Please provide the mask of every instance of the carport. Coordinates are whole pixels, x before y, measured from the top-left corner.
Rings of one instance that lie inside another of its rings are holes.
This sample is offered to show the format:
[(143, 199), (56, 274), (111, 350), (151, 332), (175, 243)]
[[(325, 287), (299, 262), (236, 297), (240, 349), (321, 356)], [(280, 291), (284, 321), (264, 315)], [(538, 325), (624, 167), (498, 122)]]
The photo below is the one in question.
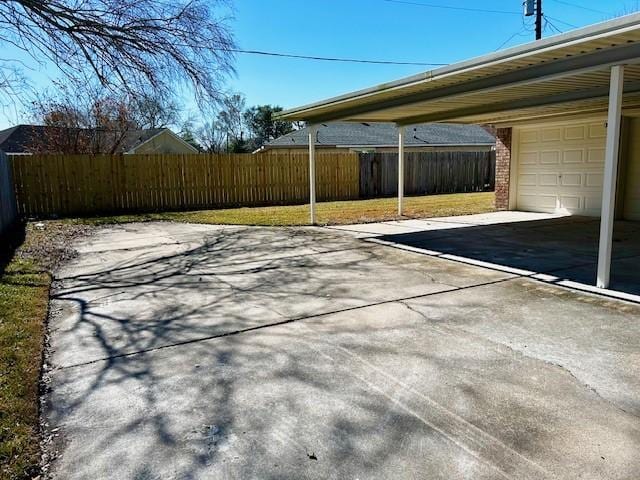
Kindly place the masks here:
[(336, 120), (359, 122), (394, 122), (400, 127), (399, 144), (398, 212), (402, 214), (403, 190), (404, 143), (407, 125), (426, 122), (449, 122), (493, 125), (497, 133), (496, 206), (502, 210), (518, 210), (599, 217), (596, 285), (604, 290), (610, 286), (614, 220), (640, 220), (640, 95), (640, 14), (634, 14), (550, 38), (455, 64), (413, 76), (286, 111), (282, 118), (305, 121), (311, 126), (309, 148), (311, 221), (315, 222), (315, 155), (313, 125)]

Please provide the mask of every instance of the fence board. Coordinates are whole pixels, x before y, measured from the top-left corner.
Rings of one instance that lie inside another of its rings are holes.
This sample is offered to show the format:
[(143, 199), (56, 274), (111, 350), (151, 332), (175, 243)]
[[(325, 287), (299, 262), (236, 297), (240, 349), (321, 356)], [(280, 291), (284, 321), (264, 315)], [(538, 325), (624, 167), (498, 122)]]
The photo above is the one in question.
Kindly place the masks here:
[(4, 233), (17, 219), (17, 206), (14, 191), (14, 180), (13, 180), (9, 161), (4, 153), (0, 152), (0, 234)]
[[(410, 152), (405, 154), (405, 194), (412, 195), (490, 191), (495, 188), (495, 152)], [(371, 153), (360, 155), (359, 167), (360, 171), (359, 193), (361, 198), (370, 198), (397, 195), (398, 153)]]
[[(190, 209), (306, 203), (309, 195), (308, 174), (308, 156), (304, 154), (259, 154), (137, 155), (48, 155), (14, 156), (11, 160), (19, 213), (24, 216), (75, 215), (106, 213), (178, 210)], [(359, 162), (357, 154), (318, 153), (317, 158), (317, 180), (318, 200), (357, 199), (359, 190)]]

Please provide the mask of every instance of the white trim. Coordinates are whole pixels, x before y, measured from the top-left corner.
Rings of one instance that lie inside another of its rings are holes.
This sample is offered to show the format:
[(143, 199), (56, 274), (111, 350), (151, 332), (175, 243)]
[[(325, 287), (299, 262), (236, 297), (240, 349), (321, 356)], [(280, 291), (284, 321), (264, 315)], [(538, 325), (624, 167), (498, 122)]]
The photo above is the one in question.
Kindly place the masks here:
[(595, 122), (606, 121), (607, 116), (606, 111), (600, 111), (599, 113), (577, 114), (565, 114), (561, 117), (550, 118), (546, 117), (538, 117), (526, 120), (523, 120), (507, 124), (508, 123), (501, 123), (491, 124), (498, 128), (506, 128), (511, 127), (515, 129), (520, 128), (540, 127), (561, 126), (569, 125), (573, 124), (577, 121), (586, 122)]
[(597, 287), (602, 288), (608, 288), (610, 280), (611, 259), (617, 180), (618, 160), (621, 124), (621, 112), (624, 83), (624, 66), (619, 65), (611, 68), (609, 103), (607, 126), (602, 203), (598, 261), (597, 276)]
[(140, 143), (134, 147), (123, 153), (126, 154), (135, 154), (137, 149), (156, 138), (165, 133), (168, 133), (195, 153), (199, 153), (199, 151), (172, 131), (171, 129), (167, 128), (163, 128), (161, 131), (153, 135), (144, 141)]
[(518, 169), (519, 167), (519, 142), (520, 132), (518, 128), (512, 128), (511, 141), (511, 153), (510, 166), (509, 187), (508, 210), (516, 210), (517, 206)]
[(316, 171), (315, 150), (316, 136), (318, 129), (316, 125), (310, 125), (308, 128), (308, 139), (309, 161), (309, 175), (310, 197), (310, 221), (311, 225), (316, 225)]
[(399, 126), (398, 129), (398, 215), (402, 216), (403, 212), (404, 196), (404, 182), (405, 152), (406, 130), (406, 126)]
[(290, 116), (301, 117), (307, 112), (315, 109), (336, 107), (345, 102), (364, 99), (383, 92), (394, 91), (437, 80), (497, 65), (504, 64), (536, 54), (544, 53), (590, 41), (604, 40), (611, 36), (624, 34), (638, 29), (640, 22), (640, 14), (636, 13), (626, 16), (592, 25), (545, 39), (474, 58), (394, 81), (290, 109), (283, 112), (278, 116), (285, 118)]

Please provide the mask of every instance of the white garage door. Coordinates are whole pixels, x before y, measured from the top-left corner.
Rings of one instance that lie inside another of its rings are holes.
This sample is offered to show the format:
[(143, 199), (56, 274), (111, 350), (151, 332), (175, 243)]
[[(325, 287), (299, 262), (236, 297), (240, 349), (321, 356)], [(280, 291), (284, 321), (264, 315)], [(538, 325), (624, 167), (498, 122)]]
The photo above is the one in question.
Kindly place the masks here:
[(516, 205), (518, 210), (555, 213), (566, 213), (593, 216), (599, 216), (601, 205), (606, 130), (604, 121), (548, 126), (524, 127), (518, 130), (518, 144), (516, 152), (518, 163), (516, 173), (517, 178)]

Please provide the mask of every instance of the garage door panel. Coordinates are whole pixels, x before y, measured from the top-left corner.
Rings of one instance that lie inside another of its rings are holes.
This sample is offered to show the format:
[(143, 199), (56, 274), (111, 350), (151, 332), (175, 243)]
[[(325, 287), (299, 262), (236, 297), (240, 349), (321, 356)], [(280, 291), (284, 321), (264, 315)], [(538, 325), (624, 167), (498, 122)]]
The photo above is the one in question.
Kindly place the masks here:
[(561, 150), (553, 150), (551, 151), (542, 151), (539, 156), (539, 163), (544, 165), (559, 164), (561, 156)]
[(564, 140), (584, 140), (585, 138), (586, 126), (582, 125), (577, 126), (569, 126), (564, 128)]
[(562, 212), (566, 213), (597, 216), (600, 212), (606, 132), (603, 122), (575, 122), (571, 125), (526, 127), (519, 130), (517, 192), (516, 204), (519, 209), (544, 212)]
[(533, 143), (537, 143), (538, 141), (538, 134), (539, 134), (538, 130), (523, 130), (520, 137), (520, 142), (523, 144)]
[(603, 123), (594, 123), (589, 125), (589, 138), (594, 139), (606, 139), (606, 128)]
[(538, 164), (539, 152), (536, 151), (532, 152), (523, 151), (520, 155), (520, 164), (523, 165), (536, 165)]
[(593, 147), (588, 149), (587, 162), (592, 164), (595, 163), (599, 163), (604, 164), (605, 154), (605, 147), (599, 148), (595, 148)]
[(573, 187), (581, 187), (583, 183), (582, 182), (583, 175), (579, 173), (566, 173), (561, 176), (561, 182), (562, 186)]
[(537, 175), (535, 174), (520, 174), (519, 177), (518, 182), (518, 186), (522, 187), (531, 186), (536, 186), (537, 184)]
[(540, 174), (538, 178), (539, 178), (539, 183), (537, 183), (541, 186), (557, 186), (558, 184), (558, 175), (554, 173), (550, 173), (552, 174)]
[(603, 183), (604, 177), (603, 173), (588, 173), (584, 176), (586, 177), (585, 186), (597, 189), (601, 192), (601, 187)]
[(582, 200), (580, 196), (574, 196), (560, 195), (560, 208), (569, 212), (579, 211), (582, 207)]
[(541, 140), (544, 142), (551, 142), (560, 141), (562, 138), (562, 129), (558, 127), (552, 128), (546, 128), (542, 129), (541, 134)]
[(584, 157), (585, 157), (583, 149), (564, 149), (563, 152), (563, 164), (571, 164), (584, 163)]
[(521, 194), (518, 199), (523, 210), (531, 209), (532, 210), (544, 212), (554, 212), (556, 209), (556, 197), (552, 195), (548, 195), (533, 194), (529, 195), (525, 194)]
[(585, 196), (585, 211), (590, 212), (594, 216), (599, 216), (601, 210), (602, 204), (602, 200), (601, 196)]

